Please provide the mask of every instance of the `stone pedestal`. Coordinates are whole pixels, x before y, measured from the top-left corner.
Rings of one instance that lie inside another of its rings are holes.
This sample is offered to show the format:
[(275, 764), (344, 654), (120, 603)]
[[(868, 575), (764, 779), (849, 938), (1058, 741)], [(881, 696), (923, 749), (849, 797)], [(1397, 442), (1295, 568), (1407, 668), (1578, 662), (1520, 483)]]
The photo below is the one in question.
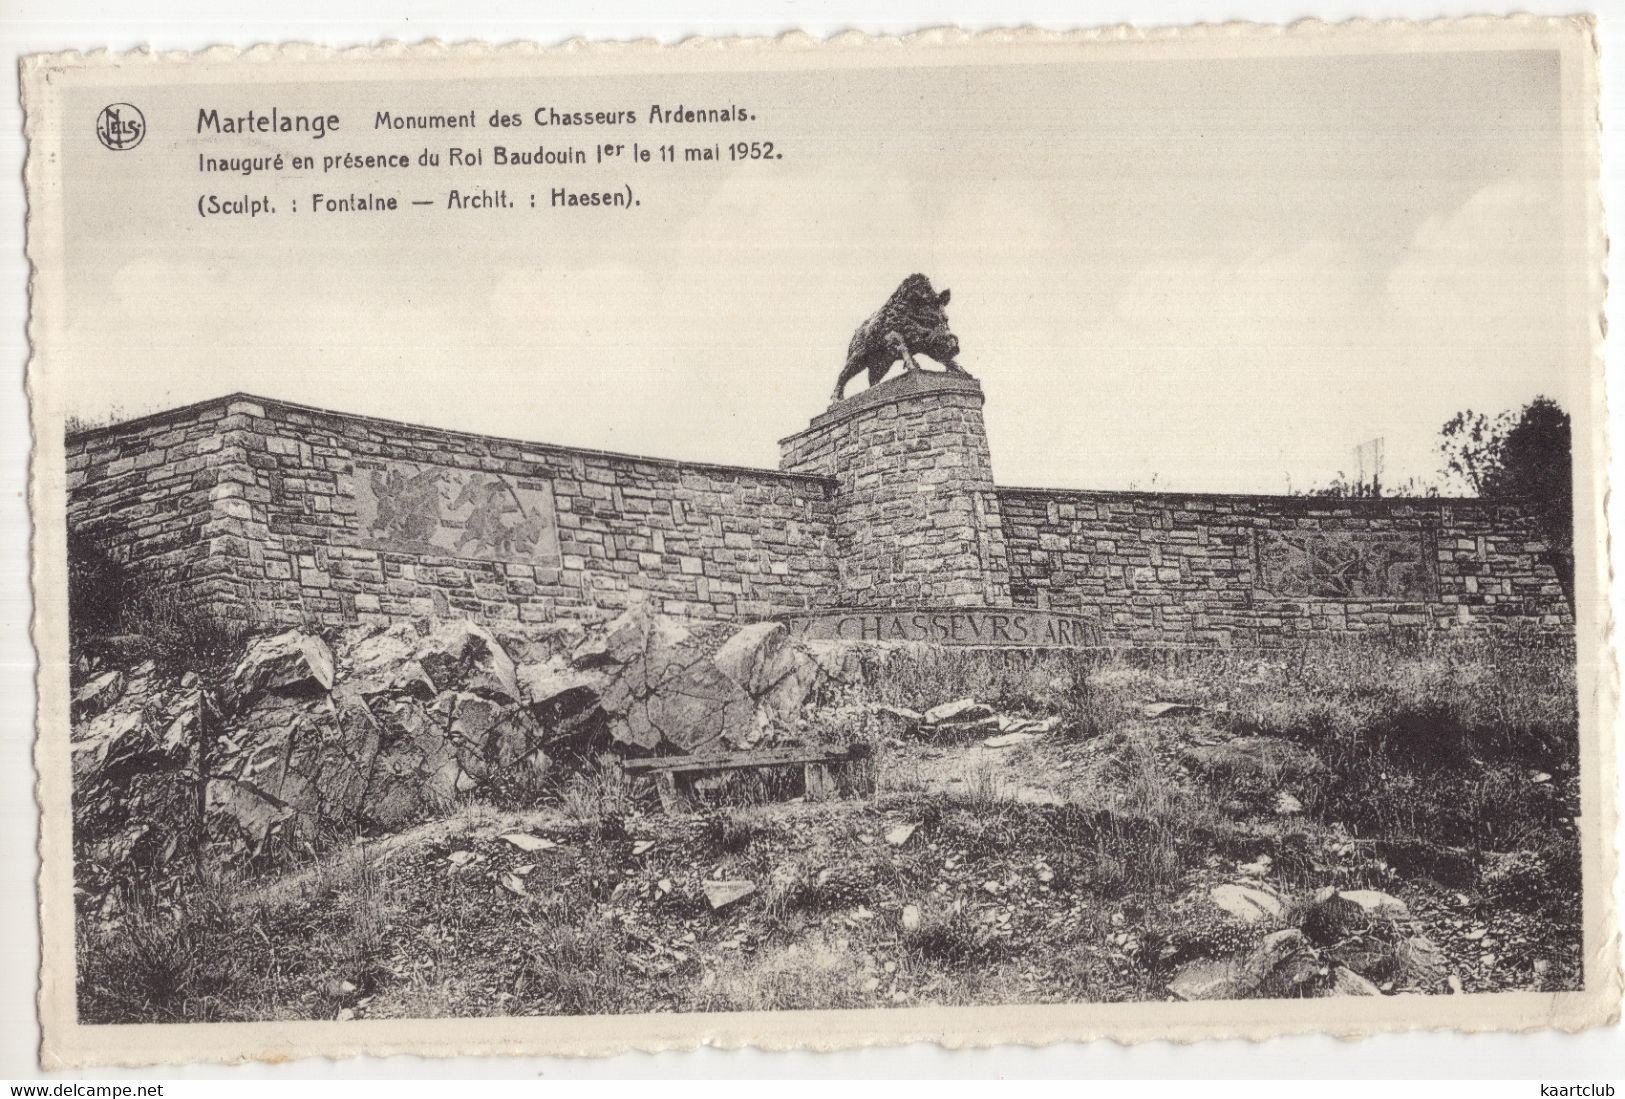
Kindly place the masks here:
[(834, 531), (840, 606), (858, 607), (915, 605), (1006, 606), (1011, 604), (1009, 564), (982, 414), (984, 399), (979, 382), (965, 374), (922, 371), (902, 374), (830, 407), (803, 431), (781, 441), (781, 470), (836, 478)]

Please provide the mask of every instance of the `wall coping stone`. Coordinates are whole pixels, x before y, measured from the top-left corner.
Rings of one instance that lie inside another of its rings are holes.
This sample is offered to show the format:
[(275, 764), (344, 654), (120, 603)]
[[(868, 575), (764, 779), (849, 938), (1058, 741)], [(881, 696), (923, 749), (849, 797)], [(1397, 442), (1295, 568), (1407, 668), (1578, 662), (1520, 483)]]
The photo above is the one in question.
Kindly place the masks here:
[(1308, 507), (1360, 507), (1435, 506), (1457, 504), (1488, 505), (1515, 505), (1528, 503), (1527, 499), (1518, 497), (1438, 496), (1325, 497), (1259, 493), (1191, 492), (1055, 487), (1012, 486), (996, 485), (995, 490), (999, 495), (1062, 496), (1125, 499), (1141, 499), (1151, 502), (1176, 502), (1180, 500), (1211, 501), (1266, 502)]
[(68, 433), (67, 440), (71, 442), (116, 436), (133, 429), (193, 418), (197, 413), (216, 407), (225, 409), (234, 404), (248, 401), (262, 407), (374, 426), (387, 431), (405, 431), (418, 435), (517, 446), (556, 454), (649, 464), (663, 467), (758, 477), (771, 480), (797, 480), (833, 492), (834, 479), (822, 475), (652, 456), (568, 446), (419, 424), (368, 415), (326, 409), (239, 392), (234, 393), (110, 424)]

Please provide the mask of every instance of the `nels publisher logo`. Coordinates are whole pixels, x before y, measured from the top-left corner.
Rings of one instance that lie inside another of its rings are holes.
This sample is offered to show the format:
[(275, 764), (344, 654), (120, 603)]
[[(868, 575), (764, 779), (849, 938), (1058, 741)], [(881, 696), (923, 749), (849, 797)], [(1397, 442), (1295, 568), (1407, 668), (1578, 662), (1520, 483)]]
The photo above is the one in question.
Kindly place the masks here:
[(114, 103), (103, 108), (97, 118), (96, 127), (97, 137), (106, 148), (116, 151), (132, 149), (141, 143), (146, 133), (146, 124), (142, 112), (133, 105), (126, 103)]

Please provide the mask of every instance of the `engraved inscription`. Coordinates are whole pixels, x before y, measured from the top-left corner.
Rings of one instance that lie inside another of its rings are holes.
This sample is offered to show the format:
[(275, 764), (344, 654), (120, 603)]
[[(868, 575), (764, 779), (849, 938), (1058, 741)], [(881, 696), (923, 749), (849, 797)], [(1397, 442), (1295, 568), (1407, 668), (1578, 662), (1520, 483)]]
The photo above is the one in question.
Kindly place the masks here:
[(784, 617), (793, 635), (809, 640), (884, 641), (929, 643), (947, 646), (1077, 648), (1105, 644), (1098, 622), (1085, 616), (1017, 608), (953, 608), (885, 608), (840, 610), (816, 614)]

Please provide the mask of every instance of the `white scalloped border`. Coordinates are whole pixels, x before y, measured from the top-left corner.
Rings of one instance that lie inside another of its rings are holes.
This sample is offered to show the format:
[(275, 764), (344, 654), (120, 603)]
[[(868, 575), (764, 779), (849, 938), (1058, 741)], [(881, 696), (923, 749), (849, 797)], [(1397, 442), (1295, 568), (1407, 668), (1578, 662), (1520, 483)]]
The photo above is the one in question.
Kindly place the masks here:
[[(1575, 1031), (1618, 1022), (1621, 978), (1618, 924), (1612, 889), (1587, 887), (1587, 902), (1603, 904), (1592, 953), (1608, 987), (1551, 995), (1512, 993), (1467, 997), (1389, 997), (1364, 1007), (1349, 1000), (1228, 1002), (1220, 1005), (1110, 1004), (522, 1019), (518, 1018), (81, 1027), (73, 1021), (73, 991), (56, 980), (73, 969), (72, 930), (54, 932), (53, 895), (60, 893), (66, 835), (46, 823), (52, 796), (64, 800), (66, 753), (43, 733), (65, 725), (67, 707), (46, 701), (65, 683), (65, 660), (41, 661), (37, 677), (36, 796), (42, 809), (40, 886), (42, 1065), (47, 1068), (413, 1055), (427, 1057), (510, 1055), (592, 1056), (700, 1048), (827, 1051), (928, 1042), (952, 1049), (1110, 1039), (1123, 1044), (1239, 1038), (1258, 1042), (1284, 1035), (1318, 1033), (1349, 1039), (1391, 1031)], [(24, 174), (29, 197), (29, 393), (34, 446), (30, 480), (36, 653), (45, 625), (40, 593), (60, 581), (60, 566), (41, 563), (40, 518), (57, 483), (40, 464), (41, 257), (35, 219), (45, 214), (47, 166), (36, 151), (42, 120), (27, 108), (31, 83), (50, 81), (52, 70), (185, 65), (564, 59), (588, 53), (613, 59), (712, 52), (815, 55), (818, 51), (1139, 45), (1176, 42), (1300, 42), (1317, 47), (1338, 37), (1385, 35), (1410, 39), (1422, 51), (1482, 32), (1539, 31), (1574, 32), (1589, 61), (1585, 84), (1595, 122), (1584, 151), (1591, 189), (1593, 361), (1601, 479), (1592, 494), (1598, 545), (1595, 574), (1604, 595), (1613, 583), (1606, 521), (1608, 437), (1602, 362), (1605, 234), (1601, 203), (1596, 19), (1591, 15), (1539, 16), (1525, 14), (1423, 20), (1301, 20), (1288, 24), (1233, 22), (1141, 28), (1128, 24), (1064, 31), (1030, 27), (967, 31), (945, 24), (898, 36), (844, 31), (821, 38), (794, 30), (775, 36), (690, 36), (669, 45), (652, 38), (591, 41), (578, 36), (556, 44), (419, 41), (336, 47), (304, 42), (179, 50), (69, 50), (25, 56), (19, 63), (29, 152)], [(1612, 765), (1620, 684), (1613, 621), (1603, 598), (1593, 752)], [(1588, 875), (1617, 876), (1617, 766), (1601, 765), (1597, 775), (1602, 847)], [(1341, 1022), (1305, 1018), (1313, 1002), (1347, 1008)], [(1463, 1001), (1486, 1001), (1477, 1017), (1444, 1018)]]

